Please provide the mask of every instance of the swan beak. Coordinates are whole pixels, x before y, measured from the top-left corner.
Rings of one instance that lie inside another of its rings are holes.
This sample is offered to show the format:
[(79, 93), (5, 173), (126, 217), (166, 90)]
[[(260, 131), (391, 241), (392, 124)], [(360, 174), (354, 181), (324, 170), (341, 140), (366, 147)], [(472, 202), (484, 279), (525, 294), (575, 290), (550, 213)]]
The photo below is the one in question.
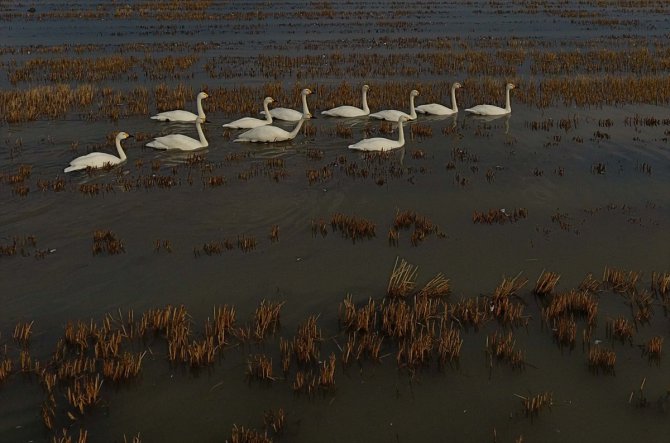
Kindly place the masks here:
[(135, 136), (131, 134), (128, 134), (128, 138), (135, 138)]

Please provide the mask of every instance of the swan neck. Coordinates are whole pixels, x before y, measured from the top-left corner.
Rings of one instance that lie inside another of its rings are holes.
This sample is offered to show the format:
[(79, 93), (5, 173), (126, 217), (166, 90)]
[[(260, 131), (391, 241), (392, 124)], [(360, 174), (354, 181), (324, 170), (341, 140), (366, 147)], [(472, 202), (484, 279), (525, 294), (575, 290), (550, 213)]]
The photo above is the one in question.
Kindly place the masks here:
[(309, 111), (307, 101), (307, 95), (303, 93), (302, 97), (303, 115), (308, 115), (309, 113)]
[(399, 138), (398, 140), (400, 145), (404, 145), (405, 140), (404, 137), (403, 122), (398, 122)]
[(202, 147), (206, 147), (208, 146), (208, 142), (206, 138), (202, 129), (200, 121), (196, 121), (196, 127), (199, 137)]
[(291, 131), (290, 136), (290, 138), (294, 138), (298, 133), (304, 121), (304, 119), (301, 119), (297, 124), (295, 128)]
[(506, 88), (506, 106), (505, 108), (508, 113), (511, 112), (510, 95), (510, 89), (508, 88)]
[(451, 95), (452, 109), (454, 112), (458, 112), (458, 109), (456, 99), (456, 87), (454, 86), (452, 86), (451, 91)]
[(415, 110), (414, 99), (414, 95), (410, 95), (410, 115), (412, 119), (416, 119), (417, 117), (416, 111)]
[(125, 161), (127, 158), (127, 157), (121, 145), (121, 140), (120, 138), (116, 138), (115, 144), (116, 144), (117, 151), (119, 155), (119, 157), (121, 161)]
[(364, 89), (362, 93), (362, 108), (364, 112), (369, 113), (370, 113), (370, 110), (368, 106), (367, 99), (367, 90)]
[(198, 97), (197, 102), (197, 107), (198, 115), (199, 117), (204, 119), (206, 118), (202, 105), (202, 97)]
[(264, 119), (271, 124), (273, 121), (272, 116), (269, 110), (267, 101), (264, 101), (263, 105), (266, 118)]

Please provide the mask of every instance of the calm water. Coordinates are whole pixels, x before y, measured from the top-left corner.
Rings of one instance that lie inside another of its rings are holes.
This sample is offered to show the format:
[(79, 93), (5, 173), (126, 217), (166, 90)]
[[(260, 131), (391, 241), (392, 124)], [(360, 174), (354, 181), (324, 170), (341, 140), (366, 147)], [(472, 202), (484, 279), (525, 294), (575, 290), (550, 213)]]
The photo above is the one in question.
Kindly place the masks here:
[[(535, 279), (545, 269), (561, 274), (559, 291), (576, 287), (588, 272), (599, 278), (605, 266), (644, 272), (640, 288), (649, 288), (651, 271), (670, 271), (670, 222), (668, 125), (629, 127), (624, 119), (636, 115), (669, 118), (668, 107), (642, 104), (619, 107), (535, 109), (513, 103), (512, 117), (486, 121), (461, 114), (456, 118), (419, 118), (418, 123), (432, 129), (432, 137), (411, 139), (406, 125), (407, 145), (386, 160), (369, 162), (346, 147), (362, 137), (366, 119), (343, 120), (318, 118), (307, 123), (317, 132), (277, 146), (242, 145), (224, 137), (222, 124), (238, 116), (210, 113), (205, 131), (211, 145), (202, 154), (212, 169), (188, 168), (185, 156), (154, 151), (133, 140), (124, 143), (130, 160), (123, 167), (93, 175), (71, 174), (64, 192), (40, 191), (36, 182), (58, 178), (70, 160), (118, 129), (133, 133), (179, 132), (196, 134), (191, 126), (162, 124), (143, 118), (90, 123), (75, 115), (68, 118), (2, 126), (2, 173), (12, 173), (22, 164), (32, 165), (29, 194), (23, 198), (1, 183), (0, 244), (10, 244), (12, 237), (37, 236), (37, 250), (54, 250), (43, 259), (34, 258), (34, 247), (25, 247), (27, 256), (0, 257), (0, 339), (15, 359), (19, 349), (10, 337), (17, 321), (35, 320), (31, 355), (47, 361), (68, 320), (101, 319), (106, 313), (134, 309), (136, 314), (167, 304), (185, 304), (199, 334), (214, 305), (230, 304), (238, 308), (238, 324), (248, 320), (261, 299), (284, 300), (280, 333), (263, 344), (250, 344), (227, 350), (217, 364), (196, 372), (167, 362), (165, 341), (156, 339), (134, 350), (150, 348), (139, 379), (125, 386), (105, 382), (101, 404), (74, 424), (88, 429), (90, 441), (117, 441), (140, 432), (144, 441), (222, 441), (229, 437), (233, 424), (262, 428), (263, 411), (283, 407), (288, 418), (283, 441), (493, 441), (494, 428), (500, 441), (512, 441), (521, 434), (526, 441), (666, 441), (670, 428), (666, 402), (668, 362), (650, 366), (639, 348), (653, 335), (667, 336), (668, 322), (658, 302), (652, 322), (637, 329), (632, 345), (610, 344), (617, 353), (616, 376), (591, 375), (580, 339), (574, 351), (560, 350), (541, 321), (540, 304), (531, 293)], [(325, 338), (320, 353), (325, 358), (347, 339), (336, 323), (338, 305), (348, 293), (358, 302), (382, 298), (397, 256), (419, 267), (419, 285), (441, 272), (452, 281), (451, 300), (491, 293), (503, 276), (523, 275), (531, 281), (520, 294), (532, 319), (528, 328), (514, 333), (530, 364), (523, 372), (500, 365), (489, 371), (484, 354), (486, 335), (498, 328), (493, 321), (478, 332), (464, 331), (460, 367), (438, 372), (435, 363), (413, 376), (397, 369), (390, 340), (383, 364), (362, 363), (336, 369), (336, 390), (313, 396), (292, 394), (290, 378), (267, 385), (245, 380), (247, 355), (263, 352), (273, 355), (279, 373), (278, 336), (291, 337), (304, 318), (316, 313)], [(433, 20), (440, 25), (406, 31), (414, 37), (438, 35), (447, 22), (476, 36), (515, 34), (550, 39), (557, 34), (587, 32), (569, 21), (519, 14), (478, 13), (488, 5), (459, 5), (455, 9), (416, 13), (420, 22)], [(87, 20), (75, 30), (68, 21), (47, 21), (48, 33), (38, 22), (16, 19), (0, 32), (5, 45), (150, 42), (162, 40), (131, 20), (120, 22), (120, 37), (112, 36), (104, 21)], [(49, 438), (39, 414), (44, 395), (36, 379), (15, 373), (0, 388), (0, 441), (45, 441)], [(408, 231), (401, 231), (398, 247), (389, 246), (386, 236), (397, 210), (413, 210), (432, 219), (446, 236), (411, 245)], [(326, 237), (312, 235), (311, 223), (339, 212), (375, 222), (377, 237), (353, 243), (330, 230)], [(186, 22), (183, 41), (220, 40), (222, 47), (243, 47), (245, 37), (212, 22)], [(472, 224), (472, 213), (494, 208), (528, 208), (528, 218), (505, 226)], [(620, 294), (602, 292), (595, 339), (605, 340), (605, 320), (631, 313)], [(307, 37), (290, 30), (296, 19), (272, 18), (279, 26), (258, 29), (251, 47)], [(204, 243), (241, 236), (255, 236), (259, 245), (248, 254), (237, 249), (218, 255), (194, 254)], [(125, 243), (125, 254), (95, 257), (91, 252), (93, 230), (110, 229)], [(517, 396), (552, 391), (555, 405), (533, 421), (524, 417)], [(310, 21), (309, 38), (326, 40), (368, 34), (369, 27), (348, 22), (333, 35), (330, 22), (321, 29)], [(174, 177), (174, 187), (123, 189), (123, 179), (143, 180), (153, 175)], [(644, 377), (649, 408), (637, 408), (627, 401)], [(276, 181), (267, 174), (266, 159), (283, 159), (286, 176)], [(305, 170), (331, 167), (333, 177), (310, 185)], [(109, 191), (90, 196), (78, 191), (80, 184), (112, 184)], [(662, 19), (640, 12), (640, 26), (615, 32), (646, 32), (646, 25)], [(371, 172), (367, 179), (348, 175), (346, 166), (355, 163)], [(338, 123), (352, 126), (354, 136), (347, 140), (334, 134)], [(171, 241), (173, 253), (154, 252), (155, 241)], [(217, 188), (205, 184), (210, 176), (225, 176), (226, 184)], [(562, 230), (551, 215), (562, 213), (572, 229)], [(550, 130), (532, 130), (531, 123), (553, 119)], [(562, 118), (579, 122), (568, 132), (557, 127)], [(454, 149), (465, 150), (472, 161), (453, 160)], [(269, 242), (271, 226), (280, 226), (279, 242)], [(250, 153), (239, 161), (230, 161), (230, 153)], [(307, 155), (313, 148), (324, 152), (319, 160)], [(604, 175), (591, 172), (598, 163), (606, 165)], [(282, 3), (277, 10), (290, 11), (296, 4)], [(489, 168), (496, 173), (491, 183), (484, 176)], [(603, 27), (583, 36), (607, 34)], [(54, 38), (51, 29), (70, 29)], [(65, 411), (66, 398), (56, 398)], [(612, 127), (598, 124), (611, 118)]]

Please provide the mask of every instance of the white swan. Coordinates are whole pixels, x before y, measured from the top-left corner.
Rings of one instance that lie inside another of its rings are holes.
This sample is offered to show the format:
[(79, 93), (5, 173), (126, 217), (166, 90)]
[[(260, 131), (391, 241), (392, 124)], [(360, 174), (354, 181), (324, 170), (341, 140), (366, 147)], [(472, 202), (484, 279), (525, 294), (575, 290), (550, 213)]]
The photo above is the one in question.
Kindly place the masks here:
[(125, 132), (119, 132), (115, 139), (115, 143), (119, 157), (110, 154), (98, 152), (93, 152), (83, 156), (76, 158), (70, 162), (70, 166), (64, 169), (64, 173), (90, 168), (102, 168), (109, 165), (110, 166), (120, 164), (126, 161), (127, 157), (121, 145), (121, 141), (132, 136)]
[(245, 117), (223, 125), (223, 127), (241, 129), (246, 129), (259, 127), (272, 124), (273, 120), (272, 116), (268, 108), (268, 104), (274, 102), (273, 97), (266, 97), (263, 102), (264, 112), (266, 118), (261, 120), (256, 118), (250, 117)]
[(354, 117), (365, 116), (371, 113), (367, 103), (367, 92), (369, 89), (369, 85), (363, 85), (362, 90), (362, 109), (357, 107), (351, 106), (346, 105), (333, 108), (329, 110), (322, 111), (321, 114), (329, 116), (340, 117)]
[(290, 132), (275, 126), (265, 126), (254, 128), (239, 134), (237, 139), (233, 142), (255, 142), (268, 143), (292, 140), (298, 133), (303, 123), (310, 116), (303, 115), (293, 130)]
[(369, 115), (370, 117), (382, 120), (397, 122), (399, 117), (403, 116), (407, 117), (407, 120), (415, 120), (417, 117), (414, 105), (414, 97), (418, 96), (419, 92), (416, 90), (412, 90), (410, 94), (410, 114), (407, 114), (401, 111), (395, 110), (385, 110), (374, 113)]
[(185, 122), (194, 122), (199, 117), (205, 119), (206, 117), (202, 107), (202, 99), (209, 98), (208, 94), (204, 92), (200, 92), (197, 96), (197, 109), (198, 113), (197, 115), (191, 112), (182, 110), (177, 110), (162, 112), (151, 117), (151, 119), (162, 121)]
[[(312, 90), (306, 88), (301, 91), (301, 95), (303, 111), (301, 112), (292, 109), (286, 108), (281, 107), (270, 110), (270, 114), (274, 119), (297, 122), (305, 115), (311, 117), (308, 107), (307, 100), (307, 95), (312, 94)], [(265, 111), (261, 111), (261, 114), (265, 114)]]
[(384, 151), (399, 148), (404, 146), (405, 142), (403, 128), (403, 122), (408, 120), (407, 116), (401, 115), (397, 119), (398, 124), (399, 138), (397, 141), (379, 137), (364, 139), (352, 145), (349, 145), (349, 149), (365, 151)]
[(462, 87), (461, 83), (455, 82), (451, 88), (451, 98), (452, 108), (449, 108), (443, 105), (435, 103), (421, 105), (416, 107), (416, 112), (424, 114), (443, 115), (451, 115), (457, 113), (458, 109), (456, 99), (456, 89)]
[(483, 104), (485, 105), (477, 105), (464, 111), (477, 115), (491, 116), (498, 115), (502, 115), (511, 113), (510, 96), (510, 90), (515, 88), (515, 85), (509, 82), (506, 86), (506, 104), (505, 108), (498, 107), (493, 105)]
[(196, 128), (199, 136), (199, 140), (187, 136), (182, 134), (172, 134), (155, 138), (154, 140), (146, 144), (147, 147), (150, 147), (163, 150), (172, 150), (191, 151), (201, 149), (208, 147), (208, 142), (206, 139), (202, 130), (201, 125), (204, 121), (204, 119), (199, 117), (196, 120)]

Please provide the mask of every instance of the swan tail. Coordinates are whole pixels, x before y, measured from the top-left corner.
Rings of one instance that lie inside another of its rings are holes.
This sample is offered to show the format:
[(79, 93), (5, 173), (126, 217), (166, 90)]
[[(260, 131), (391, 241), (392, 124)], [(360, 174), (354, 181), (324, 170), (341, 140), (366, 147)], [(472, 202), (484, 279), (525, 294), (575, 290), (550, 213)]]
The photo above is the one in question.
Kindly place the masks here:
[(160, 121), (166, 121), (169, 120), (165, 117), (160, 115), (155, 115), (150, 117), (152, 119)]
[(86, 167), (85, 165), (72, 165), (64, 169), (64, 173), (67, 173), (83, 169), (87, 168)]

